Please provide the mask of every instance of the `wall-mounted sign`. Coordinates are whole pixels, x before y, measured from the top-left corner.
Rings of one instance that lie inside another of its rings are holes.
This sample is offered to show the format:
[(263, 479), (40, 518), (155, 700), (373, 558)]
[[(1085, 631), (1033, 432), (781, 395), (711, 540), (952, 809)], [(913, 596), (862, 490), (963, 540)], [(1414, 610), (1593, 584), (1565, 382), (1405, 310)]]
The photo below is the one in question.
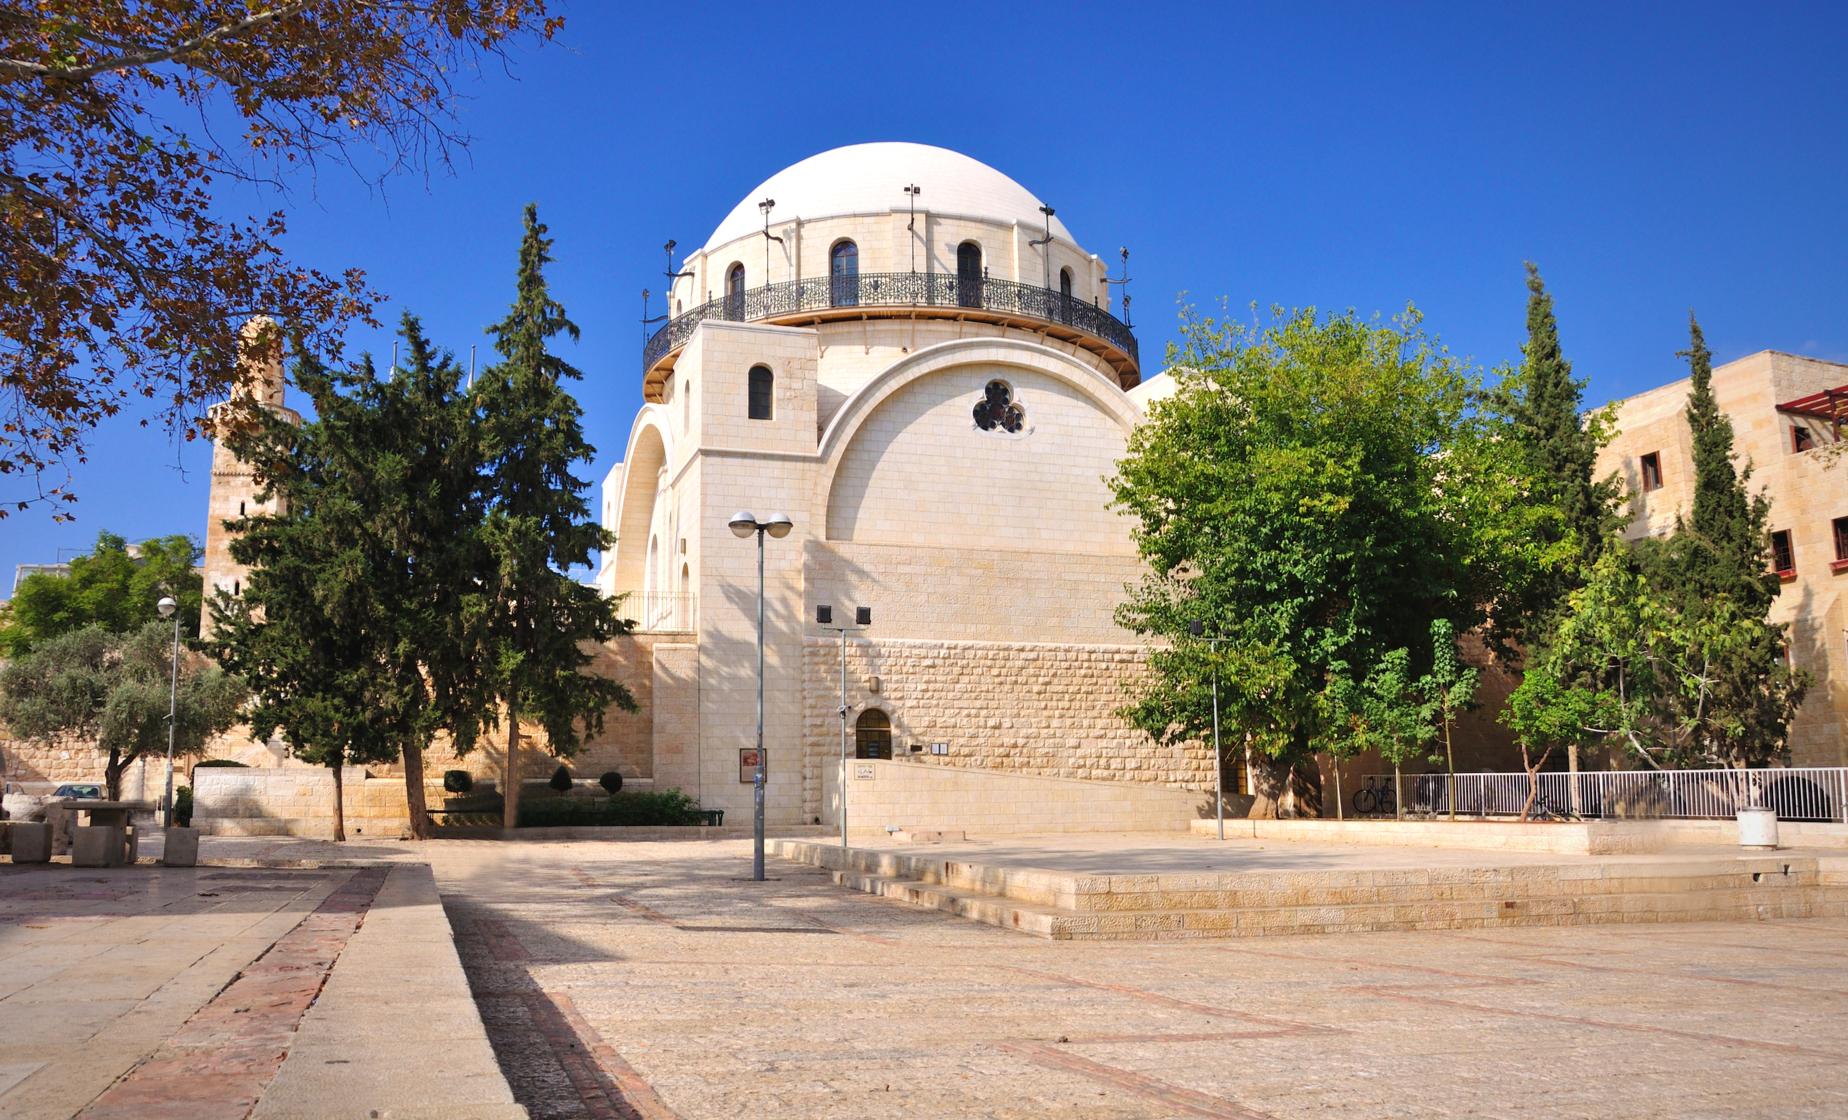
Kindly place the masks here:
[(739, 783), (748, 785), (755, 783), (758, 766), (758, 757), (759, 753), (757, 748), (740, 748), (738, 752), (739, 760)]
[(874, 778), (875, 770), (873, 766), (867, 765), (861, 765), (856, 767), (855, 776), (856, 780), (870, 780)]
[(930, 749), (929, 753), (933, 755), (947, 755), (949, 752), (947, 743), (941, 742), (930, 743)]

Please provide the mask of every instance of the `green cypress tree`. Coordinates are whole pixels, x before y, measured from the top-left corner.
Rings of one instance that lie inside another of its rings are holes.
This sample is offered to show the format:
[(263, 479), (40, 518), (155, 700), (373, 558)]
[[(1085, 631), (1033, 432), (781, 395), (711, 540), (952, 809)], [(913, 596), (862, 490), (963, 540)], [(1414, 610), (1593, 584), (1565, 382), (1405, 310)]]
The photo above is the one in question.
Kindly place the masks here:
[(251, 466), (265, 499), (279, 497), (278, 512), (251, 515), (232, 522), (231, 557), (251, 569), (237, 597), (221, 590), (212, 602), (214, 636), (208, 647), (223, 665), (249, 683), (253, 696), (246, 721), (259, 738), (279, 733), (296, 756), (331, 768), (334, 780), (334, 839), (345, 840), (342, 766), (396, 761), (407, 732), (406, 713), (411, 710), (402, 675), (393, 671), (398, 588), (389, 577), (390, 560), (379, 538), (383, 488), (392, 484), (392, 473), (374, 469), (384, 430), (376, 400), (367, 399), (378, 381), (369, 361), (348, 373), (333, 372), (306, 355), (297, 362), (293, 378), (314, 405), (315, 419), (298, 428), (267, 412), (230, 437), (239, 457)]
[(1504, 603), (1496, 618), (1500, 632), (1518, 639), (1533, 640), (1570, 591), (1582, 583), (1582, 569), (1590, 567), (1616, 523), (1614, 509), (1619, 490), (1615, 478), (1599, 482), (1594, 478), (1595, 460), (1604, 432), (1598, 416), (1588, 422), (1583, 412), (1584, 379), (1575, 378), (1561, 347), (1554, 304), (1535, 263), (1527, 262), (1527, 336), (1521, 368), (1499, 387), (1495, 399), (1500, 411), (1508, 418), (1528, 460), (1538, 499), (1559, 509), (1558, 540), (1570, 546), (1579, 563), (1558, 565), (1548, 577), (1533, 581), (1520, 601)]
[(528, 719), (542, 727), (552, 753), (568, 756), (601, 727), (608, 707), (635, 710), (635, 701), (622, 683), (585, 672), (592, 656), (587, 647), (633, 628), (617, 614), (617, 603), (566, 573), (588, 565), (593, 552), (612, 544), (583, 497), (589, 483), (573, 474), (574, 465), (591, 460), (595, 450), (583, 436), (580, 407), (563, 383), (582, 374), (547, 348), (559, 334), (576, 340), (579, 330), (549, 293), (544, 274), (552, 243), (532, 204), (525, 209), (515, 300), (505, 319), (490, 329), (500, 361), (487, 370), (473, 391), (484, 444), (486, 515), (480, 535), (485, 610), (481, 629), (494, 690), (506, 712), (505, 824), (518, 825), (520, 722)]
[(1696, 317), (1689, 312), (1690, 346), (1678, 355), (1688, 359), (1691, 372), (1690, 390), (1685, 413), (1692, 439), (1694, 490), (1689, 516), (1678, 519), (1676, 556), (1680, 571), (1677, 591), (1695, 605), (1725, 594), (1748, 616), (1763, 617), (1777, 593), (1778, 582), (1767, 560), (1769, 503), (1763, 494), (1749, 493), (1751, 468), (1738, 469), (1733, 460), (1734, 434), (1730, 419), (1720, 410), (1712, 388), (1712, 360)]

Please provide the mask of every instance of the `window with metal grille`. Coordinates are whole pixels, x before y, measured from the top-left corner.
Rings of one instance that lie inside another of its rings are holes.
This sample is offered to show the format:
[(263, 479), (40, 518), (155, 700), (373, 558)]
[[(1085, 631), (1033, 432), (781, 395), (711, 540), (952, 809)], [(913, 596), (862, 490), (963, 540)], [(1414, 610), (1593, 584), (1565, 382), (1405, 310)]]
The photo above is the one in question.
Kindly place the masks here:
[(1780, 575), (1790, 575), (1795, 573), (1794, 553), (1791, 534), (1787, 529), (1771, 533), (1771, 545), (1775, 572)]
[(774, 376), (769, 368), (759, 365), (751, 368), (748, 377), (748, 418), (755, 420), (773, 420), (773, 396)]
[(1649, 453), (1642, 456), (1640, 462), (1640, 470), (1642, 490), (1647, 492), (1659, 489), (1663, 483), (1662, 471), (1659, 453)]

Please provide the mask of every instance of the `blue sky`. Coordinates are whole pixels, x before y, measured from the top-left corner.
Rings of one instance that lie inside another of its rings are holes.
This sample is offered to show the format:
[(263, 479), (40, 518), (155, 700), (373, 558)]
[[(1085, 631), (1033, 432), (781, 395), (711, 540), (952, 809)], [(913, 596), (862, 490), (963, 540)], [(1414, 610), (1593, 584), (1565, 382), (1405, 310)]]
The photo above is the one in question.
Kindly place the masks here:
[[(1523, 259), (1539, 261), (1558, 304), (1564, 348), (1598, 403), (1680, 377), (1688, 308), (1696, 308), (1719, 361), (1769, 347), (1848, 362), (1848, 17), (1843, 5), (1280, 5), (1052, 4), (631, 5), (578, 1), (559, 40), (463, 82), (462, 124), (475, 140), (455, 172), (399, 178), (381, 195), (335, 167), (294, 183), (288, 198), (248, 200), (289, 209), (294, 256), (331, 271), (358, 265), (391, 298), (383, 322), (408, 306), (463, 360), (509, 303), (521, 205), (535, 200), (558, 240), (552, 285), (584, 331), (568, 357), (587, 374), (578, 390), (598, 457), (582, 474), (598, 480), (619, 455), (640, 395), (640, 289), (660, 289), (663, 241), (696, 247), (737, 200), (779, 168), (828, 147), (871, 140), (911, 140), (956, 148), (997, 167), (1055, 206), (1081, 244), (1113, 262), (1117, 245), (1131, 247), (1134, 313), (1145, 359), (1160, 354), (1173, 331), (1177, 298), (1392, 312), (1413, 301), (1452, 349), (1490, 366), (1517, 357), (1523, 329)], [(203, 538), (210, 449), (139, 429), (128, 415), (96, 432), (72, 526), (29, 512), (0, 521), (0, 590), (10, 590), (13, 564), (68, 556), (106, 528), (134, 538), (179, 531)], [(353, 345), (389, 355), (390, 331), (355, 333)]]

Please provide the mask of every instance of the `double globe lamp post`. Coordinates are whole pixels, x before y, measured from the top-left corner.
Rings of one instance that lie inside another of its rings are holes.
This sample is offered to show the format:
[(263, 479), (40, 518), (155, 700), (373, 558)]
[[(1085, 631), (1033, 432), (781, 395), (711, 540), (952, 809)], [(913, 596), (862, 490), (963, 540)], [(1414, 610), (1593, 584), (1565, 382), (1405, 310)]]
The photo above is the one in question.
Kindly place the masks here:
[(765, 663), (764, 622), (765, 613), (764, 568), (764, 536), (781, 539), (791, 532), (794, 524), (786, 514), (776, 513), (761, 521), (749, 511), (739, 511), (729, 520), (729, 527), (735, 536), (742, 539), (755, 535), (757, 540), (757, 581), (758, 585), (756, 623), (757, 679), (756, 712), (756, 768), (753, 786), (754, 822), (753, 881), (764, 881), (766, 762), (764, 743), (764, 697)]

